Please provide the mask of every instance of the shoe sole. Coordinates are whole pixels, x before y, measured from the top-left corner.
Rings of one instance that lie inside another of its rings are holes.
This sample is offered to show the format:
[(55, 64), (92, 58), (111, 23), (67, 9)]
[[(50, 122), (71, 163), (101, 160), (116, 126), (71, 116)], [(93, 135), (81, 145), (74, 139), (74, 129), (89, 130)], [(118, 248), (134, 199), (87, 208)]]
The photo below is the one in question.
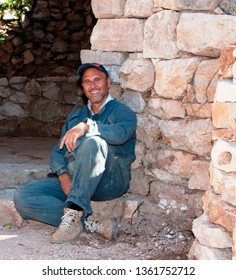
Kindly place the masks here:
[(80, 233), (72, 239), (68, 240), (52, 240), (51, 238), (50, 243), (55, 244), (60, 244), (72, 242), (76, 240), (80, 235), (82, 233)]
[(112, 240), (117, 240), (118, 225), (118, 219), (117, 217), (113, 217), (112, 220)]

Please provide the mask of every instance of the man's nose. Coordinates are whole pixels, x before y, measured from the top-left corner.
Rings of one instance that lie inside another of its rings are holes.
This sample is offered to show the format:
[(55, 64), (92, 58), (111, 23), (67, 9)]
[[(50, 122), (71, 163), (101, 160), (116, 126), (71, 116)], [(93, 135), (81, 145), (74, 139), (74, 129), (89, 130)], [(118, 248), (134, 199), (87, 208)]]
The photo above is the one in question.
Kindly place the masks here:
[(91, 81), (90, 84), (90, 86), (92, 89), (96, 87), (96, 81)]

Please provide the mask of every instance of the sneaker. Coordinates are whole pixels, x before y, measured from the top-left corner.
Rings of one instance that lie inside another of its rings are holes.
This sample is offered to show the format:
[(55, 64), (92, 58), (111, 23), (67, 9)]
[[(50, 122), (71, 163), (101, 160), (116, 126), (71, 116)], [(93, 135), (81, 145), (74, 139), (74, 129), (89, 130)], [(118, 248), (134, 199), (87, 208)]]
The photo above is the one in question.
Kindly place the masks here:
[(98, 233), (104, 237), (110, 240), (115, 240), (117, 239), (118, 223), (118, 219), (119, 218), (115, 217), (109, 219), (95, 220), (91, 217), (93, 216), (89, 216), (85, 221), (85, 229), (93, 233), (94, 232)]
[(62, 217), (62, 221), (56, 231), (52, 234), (51, 238), (51, 242), (54, 243), (62, 243), (66, 242), (71, 241), (77, 237), (81, 232), (83, 228), (81, 221), (82, 213), (82, 211), (72, 210), (74, 209), (65, 208), (64, 211), (64, 216)]

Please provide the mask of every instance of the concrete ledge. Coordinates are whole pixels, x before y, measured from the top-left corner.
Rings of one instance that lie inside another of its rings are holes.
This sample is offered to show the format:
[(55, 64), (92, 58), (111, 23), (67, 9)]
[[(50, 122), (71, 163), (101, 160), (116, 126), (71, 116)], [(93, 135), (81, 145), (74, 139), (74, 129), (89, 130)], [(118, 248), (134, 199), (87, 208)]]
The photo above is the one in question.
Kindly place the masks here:
[(57, 142), (59, 140), (56, 138), (38, 137), (0, 137), (0, 189), (14, 188), (20, 185), (25, 184), (30, 181), (40, 179), (44, 177), (49, 171), (49, 159), (52, 148)]

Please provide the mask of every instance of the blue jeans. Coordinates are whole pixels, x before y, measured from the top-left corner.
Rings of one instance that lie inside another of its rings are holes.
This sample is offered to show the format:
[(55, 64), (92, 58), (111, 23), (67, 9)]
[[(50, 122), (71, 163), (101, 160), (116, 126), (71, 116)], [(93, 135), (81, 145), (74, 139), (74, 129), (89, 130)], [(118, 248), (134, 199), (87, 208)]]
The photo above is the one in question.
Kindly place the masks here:
[(73, 154), (72, 159), (69, 160), (68, 165), (69, 172), (72, 177), (72, 182), (69, 195), (65, 195), (61, 187), (60, 182), (57, 176), (51, 175), (44, 179), (29, 183), (17, 189), (14, 195), (14, 202), (16, 209), (24, 219), (32, 219), (56, 226), (60, 224), (64, 208), (69, 206), (73, 203), (82, 208), (84, 218), (92, 213), (91, 204), (91, 200), (96, 201), (102, 201), (114, 199), (124, 194), (129, 189), (130, 173), (118, 157), (113, 154), (106, 142), (98, 136), (93, 136), (82, 141)]

